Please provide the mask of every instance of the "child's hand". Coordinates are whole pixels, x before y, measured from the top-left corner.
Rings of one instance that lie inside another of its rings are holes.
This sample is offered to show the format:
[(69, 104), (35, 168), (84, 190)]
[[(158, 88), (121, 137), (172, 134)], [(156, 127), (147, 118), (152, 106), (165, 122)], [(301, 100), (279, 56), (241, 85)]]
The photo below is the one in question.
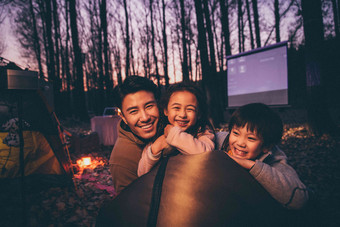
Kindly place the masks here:
[(165, 127), (164, 131), (164, 135), (166, 139), (170, 131), (174, 126), (169, 124)]
[(163, 135), (159, 137), (155, 140), (155, 141), (151, 146), (151, 152), (154, 154), (152, 155), (156, 155), (164, 149), (170, 146), (166, 141), (165, 136)]
[(241, 166), (244, 168), (249, 170), (255, 163), (256, 162), (251, 160), (245, 159), (243, 159), (235, 157), (232, 155), (228, 154), (230, 158), (231, 158)]

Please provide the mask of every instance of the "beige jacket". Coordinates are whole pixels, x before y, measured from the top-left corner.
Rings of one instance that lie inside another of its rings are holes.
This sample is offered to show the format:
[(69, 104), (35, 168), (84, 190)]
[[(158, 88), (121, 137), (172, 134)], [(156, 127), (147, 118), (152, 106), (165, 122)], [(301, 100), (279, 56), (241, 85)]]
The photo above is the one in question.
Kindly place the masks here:
[(111, 154), (109, 163), (114, 187), (117, 193), (119, 193), (133, 181), (138, 178), (137, 173), (138, 164), (141, 157), (142, 151), (147, 143), (143, 141), (130, 131), (123, 121), (120, 121), (118, 129), (118, 137)]

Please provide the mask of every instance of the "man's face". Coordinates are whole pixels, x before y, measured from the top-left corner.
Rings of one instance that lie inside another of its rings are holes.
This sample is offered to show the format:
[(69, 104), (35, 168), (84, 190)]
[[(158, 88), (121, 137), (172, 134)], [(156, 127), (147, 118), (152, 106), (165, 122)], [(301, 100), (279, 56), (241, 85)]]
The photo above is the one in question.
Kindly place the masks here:
[(122, 118), (126, 124), (130, 127), (131, 131), (138, 136), (144, 139), (149, 139), (155, 136), (157, 130), (157, 126), (159, 118), (159, 111), (156, 100), (152, 92), (144, 91), (137, 91), (139, 92), (129, 94), (125, 96), (122, 102), (122, 114), (123, 114)]

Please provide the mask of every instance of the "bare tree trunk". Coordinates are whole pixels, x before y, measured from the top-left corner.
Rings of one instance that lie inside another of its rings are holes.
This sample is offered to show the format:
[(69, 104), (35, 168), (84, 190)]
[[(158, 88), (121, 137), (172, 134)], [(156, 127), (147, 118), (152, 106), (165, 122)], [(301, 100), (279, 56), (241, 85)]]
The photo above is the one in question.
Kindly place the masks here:
[(238, 35), (239, 47), (239, 51), (240, 53), (244, 51), (244, 35), (243, 28), (244, 30), (243, 23), (243, 15), (242, 4), (242, 0), (238, 0), (238, 4), (237, 2), (238, 8)]
[(60, 111), (60, 88), (58, 79), (56, 71), (55, 55), (53, 38), (52, 35), (52, 26), (53, 28), (52, 19), (52, 11), (51, 0), (46, 0), (45, 3), (46, 15), (45, 13), (46, 30), (46, 34), (48, 50), (47, 67), (49, 80), (53, 82), (53, 86), (54, 102), (55, 112), (59, 113)]
[[(40, 13), (39, 11), (41, 22), (42, 28), (42, 32), (43, 46), (44, 46), (43, 50), (45, 53), (45, 63), (47, 67), (49, 55), (48, 49), (48, 45), (46, 31), (46, 9), (44, 1), (40, 0), (38, 0), (38, 6), (39, 4)], [(48, 78), (48, 75), (47, 76)]]
[(130, 49), (130, 64), (132, 68), (132, 71), (133, 75), (136, 75), (137, 72), (136, 71), (134, 61), (134, 57), (133, 44), (132, 40), (134, 40), (134, 31), (135, 30), (131, 29), (131, 34)]
[(153, 54), (153, 56), (155, 67), (155, 71), (157, 82), (158, 87), (160, 90), (160, 79), (158, 67), (158, 60), (156, 55), (155, 42), (155, 34), (153, 20), (153, 0), (150, 0), (150, 14), (151, 32), (151, 36), (152, 40), (151, 42)]
[(88, 116), (87, 111), (84, 90), (84, 83), (83, 79), (84, 75), (83, 72), (82, 57), (81, 50), (79, 46), (78, 30), (77, 25), (77, 17), (76, 4), (75, 0), (69, 0), (70, 14), (70, 21), (72, 37), (72, 41), (74, 54), (75, 74), (76, 81), (75, 86), (76, 97), (77, 99), (75, 102), (76, 107), (76, 111), (81, 120), (88, 120)]
[(68, 102), (65, 104), (67, 109), (69, 110), (69, 113), (74, 113), (73, 106), (71, 106), (71, 99), (72, 95), (71, 94), (72, 78), (70, 66), (69, 47), (70, 36), (69, 33), (69, 3), (68, 5), (69, 1), (67, 0), (65, 0), (65, 4), (66, 26), (66, 30), (65, 49), (65, 63), (66, 83), (66, 100), (64, 101)]
[(189, 76), (189, 80), (194, 80), (193, 69), (192, 65), (193, 57), (191, 45), (195, 43), (195, 36), (193, 33), (191, 26), (190, 26), (192, 22), (191, 21), (192, 16), (191, 14), (192, 10), (191, 7), (188, 11), (187, 22), (187, 31), (188, 49), (188, 66)]
[[(99, 3), (99, 8), (101, 8), (100, 3), (96, 2), (95, 0), (93, 8), (94, 18), (96, 20), (95, 27), (95, 32), (96, 36), (94, 37), (95, 45), (94, 47), (95, 49), (98, 67), (99, 78), (98, 79), (98, 98), (96, 101), (97, 110), (96, 111), (98, 114), (103, 112), (105, 105), (105, 97), (104, 72), (103, 51), (103, 42), (102, 31), (98, 17), (97, 3), (98, 5)], [(99, 14), (101, 14), (101, 9), (99, 9)], [(99, 15), (99, 18), (101, 18), (101, 15)]]
[(214, 111), (211, 111), (212, 108), (209, 108), (209, 113), (213, 121), (215, 126), (221, 122), (223, 118), (223, 111), (221, 108), (221, 102), (219, 102), (219, 98), (220, 94), (218, 94), (218, 89), (216, 89), (216, 83), (219, 83), (216, 79), (216, 74), (211, 73), (211, 67), (209, 61), (207, 44), (206, 35), (206, 31), (204, 25), (204, 18), (203, 20), (204, 15), (202, 7), (202, 3), (201, 0), (196, 0), (195, 3), (196, 14), (198, 34), (198, 48), (200, 52), (201, 65), (202, 69), (202, 79), (203, 85), (207, 95), (207, 99), (210, 107), (214, 107)]
[[(334, 25), (336, 37), (339, 39), (339, 34), (340, 32), (339, 21), (340, 23), (339, 18), (339, 0), (337, 3), (337, 0), (332, 0), (333, 15), (334, 21)], [(338, 3), (338, 8), (337, 6)]]
[(250, 13), (249, 0), (244, 0), (246, 1), (246, 5), (248, 20), (249, 25), (250, 39), (251, 49), (254, 49), (255, 48), (254, 41), (253, 33), (252, 24)]
[(335, 133), (335, 125), (329, 113), (325, 95), (325, 91), (323, 85), (324, 81), (323, 81), (321, 60), (324, 41), (323, 24), (321, 6), (321, 0), (302, 0), (302, 12), (304, 27), (306, 51), (305, 55), (306, 67), (306, 80), (308, 96), (307, 104), (308, 118), (308, 122), (311, 130), (316, 134), (321, 135), (324, 133)]
[[(281, 18), (283, 18), (287, 12), (288, 12), (291, 7), (295, 2), (297, 0), (291, 0), (289, 5), (280, 15), (279, 10), (280, 9), (279, 2), (276, 0), (274, 7), (275, 24), (274, 25), (269, 33), (269, 34), (264, 44), (265, 47), (270, 39), (271, 35), (275, 29), (276, 35), (276, 42), (280, 42), (280, 24)], [(276, 5), (277, 3), (277, 7)]]
[(101, 29), (103, 33), (103, 46), (104, 64), (104, 68), (106, 95), (106, 100), (110, 99), (111, 95), (112, 85), (113, 87), (113, 81), (111, 81), (111, 79), (109, 69), (109, 56), (110, 52), (108, 46), (108, 40), (107, 21), (107, 11), (106, 0), (102, 0), (100, 7), (101, 28)]
[[(179, 56), (181, 63), (182, 75), (183, 77), (183, 64), (182, 66), (183, 59), (183, 55), (182, 57), (183, 53), (181, 44), (181, 40), (180, 36), (181, 38), (180, 32), (183, 30), (179, 29), (175, 29), (176, 35), (177, 35), (176, 40), (176, 44), (178, 45), (176, 45), (178, 48)], [(180, 18), (180, 15), (178, 15), (177, 18)]]
[[(42, 36), (41, 35), (43, 42), (43, 47), (42, 51), (45, 52), (45, 65), (47, 65), (48, 53), (47, 39), (46, 30), (46, 24), (45, 17), (46, 12), (44, 4), (44, 2), (40, 0), (37, 1), (39, 8), (39, 14), (41, 22)], [(48, 74), (47, 77), (48, 79)]]
[[(97, 33), (99, 32), (98, 25), (98, 18), (96, 0), (92, 1), (89, 1), (89, 5), (88, 8), (86, 8), (88, 15), (90, 23), (90, 43), (88, 43), (88, 45), (90, 56), (92, 60), (90, 60), (89, 64), (92, 71), (91, 77), (92, 81), (97, 81), (99, 69), (98, 68), (98, 62), (97, 57), (98, 47), (97, 49), (98, 41), (98, 37)], [(97, 75), (93, 75), (94, 74), (95, 74)]]
[(213, 73), (216, 73), (216, 64), (215, 51), (213, 35), (212, 30), (211, 22), (210, 18), (210, 14), (207, 0), (203, 0), (203, 4), (204, 8), (203, 7), (205, 19), (206, 24), (206, 28), (208, 36), (208, 40), (210, 57), (210, 61), (211, 69)]
[(117, 75), (118, 85), (121, 85), (122, 83), (122, 72), (120, 53), (119, 49), (116, 48), (118, 48), (117, 46), (113, 53), (115, 58), (115, 64), (117, 71)]
[(46, 0), (48, 1), (45, 1), (45, 8), (46, 10), (45, 15), (46, 29), (46, 33), (48, 52), (47, 66), (48, 70), (48, 76), (51, 81), (55, 82), (55, 70), (54, 51), (54, 45), (52, 37), (52, 15), (51, 4), (50, 0)]
[[(60, 36), (59, 34), (59, 40), (60, 50), (60, 56), (61, 72), (60, 79), (61, 85), (61, 89), (63, 108), (63, 112), (66, 113), (65, 109), (66, 105), (65, 106), (66, 82), (66, 74), (65, 57), (65, 50), (63, 44), (63, 42)], [(63, 9), (64, 8), (61, 8), (61, 12)], [(60, 30), (59, 28), (59, 33), (60, 35)]]
[(203, 0), (203, 5), (206, 24), (207, 34), (208, 34), (210, 58), (210, 71), (211, 69), (210, 75), (211, 83), (210, 87), (212, 100), (211, 101), (211, 106), (215, 107), (214, 108), (214, 112), (210, 114), (214, 118), (214, 122), (217, 126), (222, 120), (223, 122), (223, 103), (222, 99), (221, 94), (224, 94), (223, 91), (222, 83), (221, 78), (217, 72), (216, 58), (214, 41), (210, 16), (210, 11), (209, 7), (208, 2), (207, 0)]
[(188, 59), (187, 45), (186, 32), (185, 15), (184, 0), (180, 0), (181, 21), (182, 39), (182, 45), (183, 57), (182, 66), (183, 80), (184, 82), (188, 82), (189, 80)]
[(29, 1), (30, 7), (30, 12), (32, 19), (33, 28), (34, 34), (34, 46), (36, 56), (38, 63), (39, 73), (39, 77), (41, 78), (43, 77), (43, 73), (41, 59), (41, 52), (39, 38), (37, 28), (36, 19), (33, 6), (32, 0)]
[[(228, 0), (220, 0), (221, 15), (222, 35), (224, 39), (224, 46), (225, 56), (230, 56), (231, 54), (230, 36), (229, 23), (229, 16), (228, 18), (229, 10), (229, 4)], [(222, 93), (220, 94), (226, 94), (227, 81), (226, 77), (222, 77), (224, 70), (223, 64), (222, 66), (219, 74), (221, 78), (221, 89)], [(224, 95), (222, 95), (222, 100), (223, 104), (227, 105), (227, 97)], [(224, 58), (224, 56), (222, 53), (222, 58)], [(224, 59), (222, 59), (222, 64)], [(223, 45), (220, 46), (223, 48)]]
[(166, 27), (166, 20), (165, 11), (166, 7), (165, 2), (166, 1), (162, 0), (162, 8), (163, 24), (162, 33), (163, 37), (164, 55), (164, 71), (165, 83), (166, 89), (169, 85), (169, 81), (168, 68), (168, 46), (167, 42)]
[(201, 65), (198, 63), (200, 63), (199, 61), (200, 53), (199, 48), (196, 48), (195, 56), (196, 54), (195, 60), (196, 58), (195, 65), (195, 69), (196, 67), (195, 73), (195, 77), (196, 81), (199, 81), (199, 79), (202, 79), (201, 76), (200, 72), (202, 71), (201, 69)]
[(150, 39), (149, 37), (150, 35), (148, 22), (148, 18), (147, 14), (145, 19), (146, 29), (146, 36), (145, 40), (146, 50), (146, 59), (144, 61), (144, 65), (145, 77), (150, 78), (150, 60), (149, 51), (150, 47), (149, 49)]
[(207, 45), (206, 34), (204, 26), (203, 12), (201, 0), (196, 0), (195, 2), (196, 16), (197, 21), (198, 37), (198, 48), (200, 52), (201, 65), (202, 69), (202, 75), (203, 84), (209, 78), (208, 75), (209, 75), (210, 67), (208, 55), (208, 50)]
[[(87, 10), (88, 15), (89, 13), (90, 27), (90, 43), (88, 44), (89, 48), (89, 54), (87, 55), (87, 59), (85, 64), (88, 66), (86, 71), (87, 71), (87, 82), (88, 92), (87, 90), (88, 96), (89, 108), (93, 110), (96, 114), (100, 114), (102, 110), (99, 106), (101, 101), (104, 97), (100, 97), (100, 91), (103, 89), (100, 89), (101, 84), (99, 80), (98, 73), (99, 72), (98, 65), (97, 55), (98, 49), (97, 47), (98, 43), (98, 36), (97, 34), (99, 30), (98, 27), (97, 1), (90, 1)], [(91, 81), (91, 83), (88, 82)]]
[(59, 43), (60, 37), (59, 28), (59, 24), (58, 9), (56, 0), (52, 0), (53, 12), (54, 32), (55, 54), (54, 59), (55, 57), (55, 75), (54, 86), (56, 90), (57, 96), (56, 102), (55, 103), (57, 106), (56, 110), (57, 110), (60, 115), (62, 107), (63, 106), (60, 92), (62, 87), (60, 73), (60, 50)]
[(220, 45), (223, 46), (223, 44), (218, 41), (218, 35), (216, 21), (215, 17), (217, 6), (217, 1), (212, 4), (208, 4), (210, 5), (211, 13), (211, 19), (212, 27), (211, 25), (214, 42), (214, 45), (216, 45), (216, 58), (217, 56), (216, 70), (219, 69), (219, 71), (223, 70), (224, 54), (223, 48), (220, 47)]
[(188, 64), (189, 80), (191, 80), (192, 82), (193, 78), (192, 65), (192, 60), (191, 62), (192, 56), (192, 54), (190, 46), (191, 41), (189, 39), (188, 50)]
[(255, 32), (257, 48), (261, 47), (261, 39), (260, 35), (259, 18), (258, 9), (257, 0), (252, 0), (252, 2), (254, 17)]
[[(337, 1), (337, 5), (338, 19), (339, 24), (340, 22), (340, 1), (339, 0), (335, 0)], [(340, 30), (340, 27), (337, 28)]]
[(230, 35), (229, 24), (229, 16), (228, 18), (229, 5), (228, 0), (220, 0), (221, 14), (221, 22), (223, 34), (224, 39), (225, 43), (225, 52), (226, 56), (232, 55), (231, 54)]
[(129, 28), (129, 20), (127, 8), (127, 4), (126, 0), (123, 0), (124, 4), (125, 20), (126, 21), (125, 25), (126, 31), (125, 41), (126, 51), (126, 61), (125, 74), (127, 78), (129, 76), (130, 60), (130, 45)]
[(274, 10), (275, 24), (276, 40), (277, 43), (281, 41), (280, 36), (280, 19), (279, 4), (279, 0), (274, 0)]
[(53, 12), (54, 31), (55, 47), (55, 60), (56, 74), (55, 72), (56, 78), (56, 82), (58, 83), (58, 87), (59, 89), (61, 88), (60, 83), (60, 54), (59, 49), (60, 51), (59, 42), (60, 37), (59, 30), (59, 26), (58, 9), (56, 0), (52, 0)]

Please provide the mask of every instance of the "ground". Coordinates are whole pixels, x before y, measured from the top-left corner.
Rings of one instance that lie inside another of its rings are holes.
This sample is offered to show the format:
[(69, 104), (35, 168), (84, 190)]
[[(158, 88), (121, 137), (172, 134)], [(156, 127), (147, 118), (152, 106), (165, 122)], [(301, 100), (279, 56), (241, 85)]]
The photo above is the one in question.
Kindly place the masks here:
[[(23, 226), (24, 216), (25, 214), (27, 226), (94, 226), (97, 213), (103, 202), (114, 197), (115, 193), (112, 184), (112, 180), (108, 168), (108, 160), (112, 147), (108, 146), (100, 146), (98, 150), (91, 152), (91, 154), (71, 153), (71, 159), (74, 164), (82, 157), (90, 155), (95, 162), (96, 167), (90, 167), (86, 169), (75, 168), (75, 176), (74, 180), (76, 187), (54, 187), (37, 190), (32, 190), (25, 194), (26, 199), (26, 203), (22, 203), (20, 187), (5, 191), (1, 190), (1, 205), (0, 203), (1, 213), (5, 215), (0, 220), (0, 226)], [(316, 136), (308, 132), (302, 120), (297, 118), (295, 113), (280, 113), (285, 123), (285, 130), (281, 146), (282, 150), (287, 154), (290, 164), (295, 168), (301, 179), (309, 188), (313, 193), (313, 205), (317, 212), (310, 213), (311, 217), (315, 215), (319, 216), (320, 226), (340, 226), (340, 210), (338, 204), (340, 200), (340, 155), (339, 151), (340, 141), (340, 137), (332, 137), (328, 135)], [(86, 135), (90, 128), (88, 124), (73, 122), (73, 123), (64, 124), (74, 133)], [(286, 120), (287, 117), (295, 120)], [(225, 130), (224, 126), (219, 130)], [(26, 209), (21, 208), (26, 205)], [(295, 116), (287, 116), (292, 114)]]

